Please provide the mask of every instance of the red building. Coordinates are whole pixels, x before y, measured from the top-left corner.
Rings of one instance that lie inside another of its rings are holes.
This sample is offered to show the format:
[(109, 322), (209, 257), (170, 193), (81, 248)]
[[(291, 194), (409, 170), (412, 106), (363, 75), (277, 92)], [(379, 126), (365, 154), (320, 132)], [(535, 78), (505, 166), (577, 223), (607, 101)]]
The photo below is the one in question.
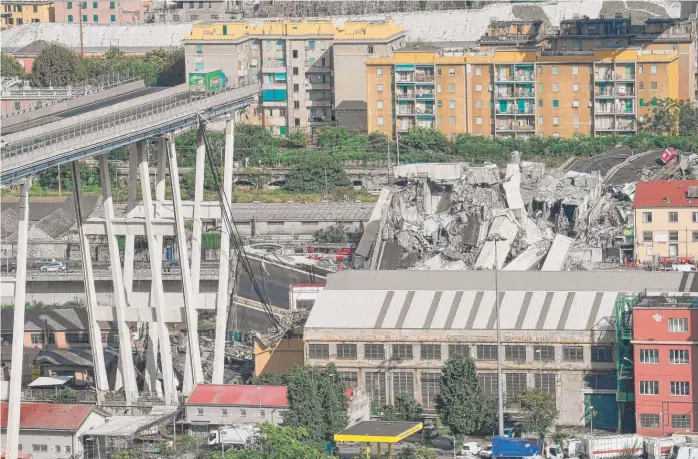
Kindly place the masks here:
[[(698, 297), (664, 296), (643, 296), (633, 307), (633, 357), (635, 393), (636, 425), (638, 434), (652, 436), (664, 436), (675, 432), (698, 431), (698, 397), (695, 392), (698, 381)], [(685, 273), (688, 282), (692, 282), (692, 277), (698, 275), (693, 273)]]

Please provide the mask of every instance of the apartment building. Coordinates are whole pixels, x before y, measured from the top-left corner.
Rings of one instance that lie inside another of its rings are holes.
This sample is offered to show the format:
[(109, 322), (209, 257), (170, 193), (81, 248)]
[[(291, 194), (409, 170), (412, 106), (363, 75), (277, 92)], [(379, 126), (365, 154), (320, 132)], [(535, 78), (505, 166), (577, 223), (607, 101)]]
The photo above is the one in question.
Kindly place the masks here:
[(208, 0), (204, 1), (185, 1), (163, 2), (155, 6), (150, 13), (153, 21), (157, 23), (172, 22), (186, 22), (207, 21), (230, 20), (241, 17), (246, 5), (243, 0)]
[(637, 433), (644, 436), (668, 436), (675, 433), (698, 431), (698, 398), (696, 394), (696, 383), (698, 383), (698, 365), (694, 362), (698, 355), (698, 309), (696, 305), (697, 297), (658, 295), (641, 297), (632, 307), (633, 331), (632, 341), (633, 351), (632, 362), (625, 362), (633, 368), (635, 391), (635, 404)]
[(55, 22), (62, 23), (107, 24), (132, 24), (145, 22), (145, 3), (141, 0), (100, 0), (82, 1), (54, 0), (55, 14)]
[(638, 181), (634, 200), (635, 244), (635, 259), (645, 263), (660, 261), (666, 258), (676, 261), (687, 259), (698, 259), (698, 180), (682, 180), (680, 181)]
[(256, 101), (243, 119), (248, 123), (262, 125), (275, 135), (285, 135), (295, 129), (302, 129), (311, 134), (316, 128), (336, 124), (345, 125), (352, 129), (366, 131), (366, 60), (369, 56), (388, 57), (405, 44), (405, 32), (392, 21), (334, 23), (330, 21), (268, 21), (259, 26), (243, 22), (225, 22), (193, 25), (191, 34), (184, 39), (187, 72), (204, 69), (222, 69), (228, 77), (230, 84), (243, 84), (249, 81), (262, 81), (263, 88)]
[(10, 0), (4, 1), (0, 7), (0, 28), (6, 28), (24, 24), (39, 22), (54, 22), (54, 0)]

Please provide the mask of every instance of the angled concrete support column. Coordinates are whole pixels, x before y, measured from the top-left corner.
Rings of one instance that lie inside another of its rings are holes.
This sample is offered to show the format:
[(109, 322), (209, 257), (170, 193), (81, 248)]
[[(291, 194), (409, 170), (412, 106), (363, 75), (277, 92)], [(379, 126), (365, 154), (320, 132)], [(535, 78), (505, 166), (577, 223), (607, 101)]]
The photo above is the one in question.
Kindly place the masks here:
[[(133, 280), (135, 260), (135, 235), (125, 235), (123, 275), (127, 298), (128, 303), (131, 304), (131, 295), (133, 287)], [(129, 157), (128, 190), (127, 215), (135, 206), (137, 198), (138, 169), (137, 154), (137, 148), (135, 143), (129, 146)]]
[(30, 185), (27, 178), (20, 186), (20, 192), (16, 275), (14, 298), (14, 315), (10, 381), (9, 390), (9, 405), (7, 419), (7, 427), (6, 454), (9, 459), (18, 459), (20, 414), (21, 406), (22, 376), (23, 364), (25, 308), (26, 294), (26, 270), (28, 235), (28, 198)]
[(149, 171), (147, 158), (143, 149), (142, 141), (138, 143), (139, 162), (139, 168), (144, 209), (152, 278), (153, 292), (154, 292), (159, 346), (163, 380), (165, 405), (176, 403), (176, 393), (173, 384), (173, 373), (171, 349), (168, 330), (165, 321), (165, 307), (162, 277), (162, 253), (153, 230), (152, 222), (154, 218), (153, 200), (151, 195)]
[[(221, 202), (221, 213), (222, 217), (221, 232), (219, 269), (218, 292), (216, 306), (216, 323), (212, 380), (212, 384), (222, 384), (224, 372), (224, 357), (227, 322), (227, 311), (229, 299), (230, 249), (230, 228), (225, 222), (224, 216), (229, 212), (232, 199), (233, 162), (234, 158), (234, 117), (230, 116), (226, 121), (225, 134), (225, 149), (223, 183), (223, 194)], [(228, 215), (228, 217), (232, 220), (232, 215)]]
[(114, 217), (114, 210), (110, 182), (107, 153), (99, 156), (99, 164), (103, 196), (103, 200), (106, 234), (109, 248), (111, 272), (113, 276), (115, 306), (120, 345), (119, 350), (119, 360), (123, 377), (123, 383), (127, 405), (133, 405), (137, 397), (137, 387), (131, 347), (131, 332), (125, 319), (127, 303), (121, 268), (120, 257), (117, 239), (113, 229), (112, 221)]
[[(196, 310), (195, 295), (192, 283), (191, 270), (186, 261), (181, 261), (182, 279), (188, 336), (185, 375), (182, 387), (183, 394), (188, 395), (193, 389), (193, 385), (204, 382), (200, 353), (198, 330), (198, 314)], [(170, 137), (168, 141), (168, 147), (167, 151), (169, 162), (175, 223), (180, 256), (180, 260), (188, 260), (188, 252), (186, 236), (186, 231), (184, 225), (178, 167), (174, 138)]]
[(109, 387), (105, 365), (101, 331), (99, 324), (95, 317), (95, 308), (98, 306), (89, 241), (84, 231), (83, 220), (85, 216), (82, 205), (82, 185), (77, 161), (72, 161), (71, 166), (73, 185), (73, 194), (76, 211), (76, 219), (81, 248), (84, 280), (89, 326), (90, 342), (94, 365), (94, 373), (98, 402), (103, 402), (104, 392), (108, 391)]
[[(146, 365), (144, 373), (143, 389), (147, 392), (157, 393), (158, 395), (162, 395), (162, 387), (157, 379), (158, 367), (159, 332), (159, 323), (152, 322), (147, 324), (147, 338), (146, 361)], [(151, 294), (150, 307), (154, 307), (154, 295), (151, 289)]]
[(203, 199), (204, 183), (204, 174), (206, 151), (204, 140), (202, 133), (198, 131), (197, 138), (195, 173), (195, 179), (194, 200), (192, 230), (192, 255), (191, 259), (192, 285), (195, 293), (199, 293), (202, 240), (201, 203)]

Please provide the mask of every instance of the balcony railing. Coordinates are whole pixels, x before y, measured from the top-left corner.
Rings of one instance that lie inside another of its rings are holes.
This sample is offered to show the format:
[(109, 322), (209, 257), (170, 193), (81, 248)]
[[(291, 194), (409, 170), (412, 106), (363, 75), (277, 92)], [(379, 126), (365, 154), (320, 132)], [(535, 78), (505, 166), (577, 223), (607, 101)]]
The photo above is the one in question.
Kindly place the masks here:
[(526, 115), (533, 114), (535, 113), (535, 109), (532, 107), (526, 108), (522, 110), (519, 110), (518, 107), (512, 106), (514, 107), (509, 107), (505, 110), (501, 110), (498, 106), (496, 109), (496, 114), (509, 115), (522, 114)]
[(434, 74), (420, 73), (416, 73), (415, 76), (415, 80), (418, 82), (433, 82), (434, 80)]
[(415, 94), (411, 92), (408, 92), (404, 93), (396, 93), (396, 97), (399, 99), (411, 99), (415, 98)]
[(412, 75), (401, 75), (397, 74), (396, 77), (396, 82), (401, 83), (409, 83), (414, 82), (414, 79)]
[(434, 92), (424, 92), (422, 93), (417, 93), (416, 96), (419, 100), (419, 98), (427, 99), (434, 98), (435, 94)]
[(320, 116), (314, 115), (316, 116), (310, 115), (308, 118), (308, 122), (314, 123), (319, 122), (325, 122), (330, 121), (330, 118), (327, 116), (326, 115)]

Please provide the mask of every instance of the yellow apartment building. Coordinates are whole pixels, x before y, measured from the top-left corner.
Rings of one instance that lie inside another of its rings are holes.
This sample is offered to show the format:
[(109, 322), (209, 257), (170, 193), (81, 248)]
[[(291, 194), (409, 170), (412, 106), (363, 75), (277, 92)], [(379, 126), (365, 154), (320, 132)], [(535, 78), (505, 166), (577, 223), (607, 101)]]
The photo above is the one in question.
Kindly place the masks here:
[(634, 208), (635, 259), (644, 263), (663, 262), (665, 258), (675, 262), (698, 258), (698, 180), (682, 180), (680, 181), (660, 181), (638, 182), (633, 204)]
[(372, 56), (386, 58), (393, 56), (395, 50), (405, 45), (405, 31), (392, 21), (352, 22), (336, 24), (328, 20), (311, 21), (267, 21), (260, 25), (247, 22), (227, 22), (193, 24), (191, 34), (184, 39), (187, 72), (206, 69), (220, 69), (227, 74), (229, 85), (262, 80), (262, 90), (251, 109), (243, 118), (244, 122), (265, 126), (272, 135), (285, 135), (295, 129), (302, 129), (311, 135), (316, 129), (339, 123), (353, 130), (366, 131), (366, 59)]
[(560, 137), (634, 134), (644, 119), (654, 99), (680, 97), (679, 64), (679, 51), (668, 49), (650, 50), (640, 47), (570, 51), (549, 51), (541, 47), (529, 49), (509, 49), (501, 47), (485, 50), (455, 52), (451, 50), (406, 48), (398, 51), (391, 57), (366, 59), (368, 129), (394, 137), (414, 126), (437, 128), (449, 136), (466, 133), (477, 136), (526, 137), (533, 135)]
[(53, 0), (49, 1), (45, 0), (4, 0), (0, 6), (0, 27), (4, 29), (12, 26), (38, 22), (54, 22), (54, 13)]

